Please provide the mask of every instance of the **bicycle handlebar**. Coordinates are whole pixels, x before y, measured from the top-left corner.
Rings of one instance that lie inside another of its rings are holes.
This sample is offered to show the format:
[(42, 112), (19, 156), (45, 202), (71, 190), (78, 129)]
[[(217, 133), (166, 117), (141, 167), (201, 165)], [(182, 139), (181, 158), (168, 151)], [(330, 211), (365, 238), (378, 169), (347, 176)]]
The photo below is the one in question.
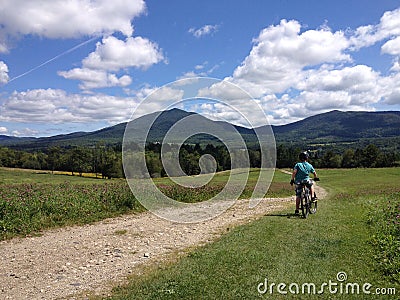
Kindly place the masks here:
[[(316, 181), (320, 181), (320, 178), (318, 177), (316, 177), (312, 180)], [(292, 179), (291, 181), (290, 181), (291, 186), (292, 185), (296, 182)]]

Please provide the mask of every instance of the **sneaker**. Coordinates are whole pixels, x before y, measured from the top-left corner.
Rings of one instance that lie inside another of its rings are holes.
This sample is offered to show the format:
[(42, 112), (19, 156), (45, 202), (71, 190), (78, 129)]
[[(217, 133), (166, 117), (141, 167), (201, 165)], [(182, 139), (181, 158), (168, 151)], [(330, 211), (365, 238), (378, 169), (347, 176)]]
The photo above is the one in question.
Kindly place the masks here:
[(295, 210), (295, 215), (299, 215), (299, 210)]

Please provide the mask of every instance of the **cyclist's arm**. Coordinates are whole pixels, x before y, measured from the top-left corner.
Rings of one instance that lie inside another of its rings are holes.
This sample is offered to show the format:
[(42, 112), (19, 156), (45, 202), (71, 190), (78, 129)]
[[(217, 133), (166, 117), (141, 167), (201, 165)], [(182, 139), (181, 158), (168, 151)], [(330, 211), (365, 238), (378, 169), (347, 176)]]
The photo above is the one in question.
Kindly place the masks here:
[(296, 172), (297, 174), (297, 169), (294, 169), (292, 173), (292, 178), (290, 179), (294, 180), (295, 178)]
[(316, 172), (314, 171), (313, 173), (314, 177), (314, 181), (319, 181), (320, 179), (318, 177)]

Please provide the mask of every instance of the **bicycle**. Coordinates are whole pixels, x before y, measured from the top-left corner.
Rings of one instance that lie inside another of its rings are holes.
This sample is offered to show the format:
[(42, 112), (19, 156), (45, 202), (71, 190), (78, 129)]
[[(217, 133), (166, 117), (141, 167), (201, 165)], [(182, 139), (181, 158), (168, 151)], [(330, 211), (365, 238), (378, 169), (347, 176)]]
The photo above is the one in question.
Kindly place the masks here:
[[(309, 214), (315, 214), (317, 211), (317, 202), (316, 200), (312, 201), (311, 198), (311, 192), (306, 180), (299, 183), (297, 183), (297, 185), (296, 189), (301, 187), (300, 202), (300, 208), (302, 212), (302, 217), (307, 218)], [(314, 181), (319, 181), (319, 178), (314, 178)], [(314, 193), (314, 199), (316, 196), (314, 191)]]

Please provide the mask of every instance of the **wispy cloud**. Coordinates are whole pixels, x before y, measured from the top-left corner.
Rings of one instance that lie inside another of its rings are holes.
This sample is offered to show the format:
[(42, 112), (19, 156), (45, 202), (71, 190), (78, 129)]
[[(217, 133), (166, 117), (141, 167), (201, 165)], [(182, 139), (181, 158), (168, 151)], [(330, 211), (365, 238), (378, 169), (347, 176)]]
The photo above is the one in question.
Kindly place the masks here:
[[(29, 74), (52, 62), (62, 57), (63, 56), (68, 54), (91, 42), (97, 39), (98, 39), (97, 35), (96, 37), (91, 38), (61, 53), (32, 68), (25, 72), (14, 77), (9, 80), (9, 83), (13, 81)], [(1, 63), (0, 65), (0, 76), (1, 78)], [(1, 79), (0, 78), (0, 83), (1, 83)]]
[(210, 35), (218, 31), (219, 27), (219, 25), (205, 25), (200, 28), (195, 28), (193, 27), (189, 29), (189, 33), (191, 33), (194, 37), (199, 38), (206, 35)]
[(12, 133), (13, 136), (22, 136), (26, 137), (31, 136), (35, 136), (40, 132), (38, 131), (33, 129), (27, 128), (25, 128), (21, 130), (14, 130)]

